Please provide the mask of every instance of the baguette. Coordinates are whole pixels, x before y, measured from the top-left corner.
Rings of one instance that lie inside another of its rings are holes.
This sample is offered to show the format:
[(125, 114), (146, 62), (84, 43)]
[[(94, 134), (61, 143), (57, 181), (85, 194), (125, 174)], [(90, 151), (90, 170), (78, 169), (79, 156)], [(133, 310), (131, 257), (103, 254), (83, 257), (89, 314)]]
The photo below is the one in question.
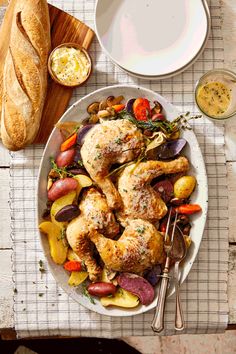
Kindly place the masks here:
[(10, 41), (4, 67), (3, 78), (3, 95), (1, 125), (1, 136), (3, 144), (10, 150), (19, 150), (33, 142), (39, 129), (40, 122), (46, 94), (47, 82), (47, 61), (50, 48), (50, 25), (47, 0), (17, 0), (15, 8), (12, 23)]

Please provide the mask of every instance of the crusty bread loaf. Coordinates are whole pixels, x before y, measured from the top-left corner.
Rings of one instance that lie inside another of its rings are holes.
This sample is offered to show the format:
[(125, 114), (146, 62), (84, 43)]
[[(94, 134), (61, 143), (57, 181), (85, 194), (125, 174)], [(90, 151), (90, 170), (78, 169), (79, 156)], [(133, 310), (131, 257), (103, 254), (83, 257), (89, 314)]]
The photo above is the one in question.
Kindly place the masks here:
[(47, 1), (43, 0), (17, 0), (13, 17), (9, 47), (5, 62), (3, 77), (3, 95), (1, 125), (1, 137), (4, 145), (11, 150), (18, 150), (33, 142), (38, 131), (40, 123), (46, 92), (47, 84), (47, 60), (50, 47), (50, 25)]

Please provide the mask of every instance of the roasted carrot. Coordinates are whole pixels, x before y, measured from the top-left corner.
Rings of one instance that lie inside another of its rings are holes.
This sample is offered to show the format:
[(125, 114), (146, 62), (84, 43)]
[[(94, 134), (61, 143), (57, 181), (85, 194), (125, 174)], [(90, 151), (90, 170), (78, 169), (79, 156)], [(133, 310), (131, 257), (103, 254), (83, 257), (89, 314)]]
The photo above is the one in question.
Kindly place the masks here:
[(81, 263), (77, 261), (71, 260), (72, 261), (68, 261), (64, 263), (64, 269), (70, 272), (75, 271), (80, 271), (82, 267), (81, 268)]
[(181, 214), (183, 214), (190, 215), (201, 211), (202, 210), (201, 206), (200, 206), (197, 204), (185, 204), (181, 205), (175, 208), (175, 211)]
[(159, 229), (161, 232), (165, 233), (166, 232), (167, 224), (167, 219), (164, 219), (161, 223)]
[(150, 102), (145, 98), (137, 98), (134, 102), (133, 107), (133, 111), (136, 119), (142, 121), (147, 121), (151, 114)]
[(113, 105), (112, 107), (116, 112), (120, 112), (121, 111), (125, 108), (125, 105), (123, 104), (116, 104), (118, 105)]
[(77, 138), (77, 134), (75, 133), (73, 134), (67, 139), (62, 143), (60, 148), (61, 152), (63, 152), (67, 150), (73, 146), (74, 145), (75, 145)]

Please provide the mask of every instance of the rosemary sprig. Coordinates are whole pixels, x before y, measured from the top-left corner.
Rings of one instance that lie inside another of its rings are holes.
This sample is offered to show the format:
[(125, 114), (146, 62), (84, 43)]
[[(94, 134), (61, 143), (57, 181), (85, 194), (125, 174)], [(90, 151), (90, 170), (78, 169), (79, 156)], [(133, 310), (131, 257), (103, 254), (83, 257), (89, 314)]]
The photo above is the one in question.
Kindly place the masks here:
[(185, 115), (181, 115), (172, 121), (153, 121), (150, 119), (146, 121), (140, 121), (135, 119), (131, 114), (124, 110), (119, 113), (118, 114), (120, 119), (127, 119), (134, 124), (139, 128), (146, 130), (146, 129), (150, 131), (160, 131), (160, 130), (164, 133), (168, 135), (173, 133), (182, 128), (183, 129), (189, 129), (188, 122), (189, 120), (193, 119), (197, 119), (201, 117), (201, 115), (191, 116), (189, 111)]
[(146, 121), (142, 121), (136, 120), (136, 118), (126, 111), (121, 111), (119, 114), (119, 118), (128, 120), (134, 124), (139, 128), (146, 130), (154, 131), (161, 130), (164, 132), (169, 134), (175, 131), (175, 124), (174, 126), (173, 122), (165, 121), (153, 121), (150, 119)]

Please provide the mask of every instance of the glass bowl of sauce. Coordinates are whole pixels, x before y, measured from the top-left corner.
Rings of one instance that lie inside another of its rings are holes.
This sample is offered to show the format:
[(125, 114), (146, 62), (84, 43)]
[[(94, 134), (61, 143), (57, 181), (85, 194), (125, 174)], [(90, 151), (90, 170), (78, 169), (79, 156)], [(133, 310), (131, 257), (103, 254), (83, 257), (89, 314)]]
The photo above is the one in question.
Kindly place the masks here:
[(76, 87), (81, 85), (87, 81), (91, 73), (92, 67), (92, 63), (91, 58), (87, 51), (81, 46), (75, 43), (65, 43), (56, 47), (51, 53), (48, 60), (48, 70), (53, 80), (60, 84), (64, 86), (71, 87)]
[(214, 69), (205, 73), (199, 80), (196, 85), (195, 90), (195, 100), (198, 107), (201, 112), (206, 116), (213, 119), (222, 120), (230, 118), (236, 114), (236, 74), (226, 69)]

